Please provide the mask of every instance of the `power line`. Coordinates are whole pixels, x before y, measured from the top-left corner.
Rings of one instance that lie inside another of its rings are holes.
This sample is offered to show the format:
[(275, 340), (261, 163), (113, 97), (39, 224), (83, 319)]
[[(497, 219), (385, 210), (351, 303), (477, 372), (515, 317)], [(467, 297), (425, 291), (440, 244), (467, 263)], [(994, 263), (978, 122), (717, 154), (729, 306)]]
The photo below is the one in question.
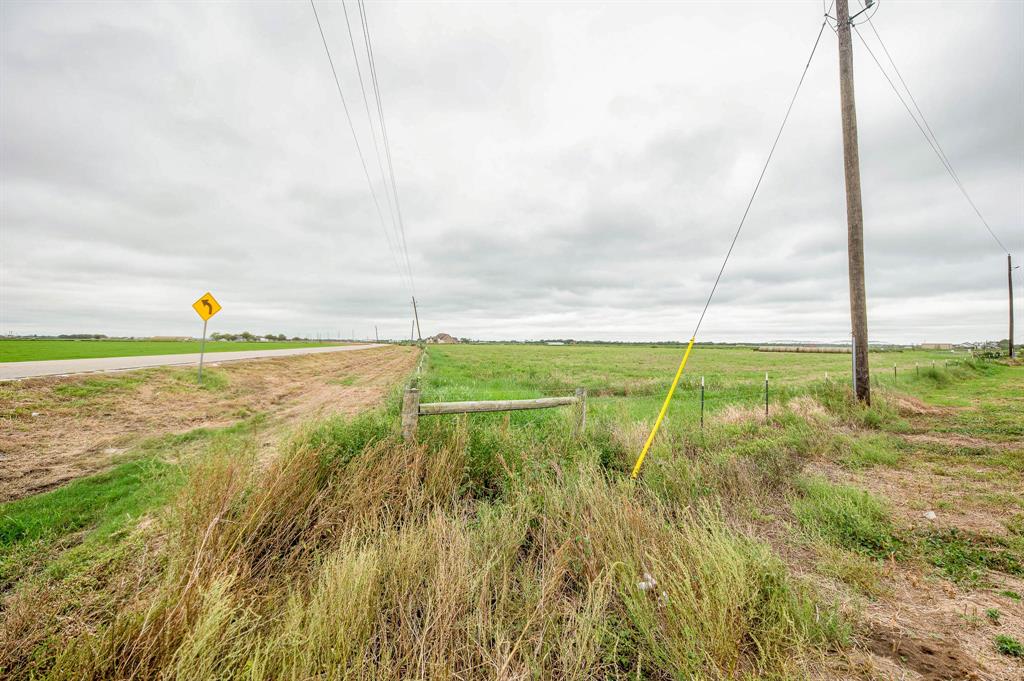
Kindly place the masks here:
[(388, 247), (402, 283), (412, 289), (411, 281), (407, 284), (403, 278), (403, 273), (395, 254), (395, 247), (388, 232), (373, 184), (369, 174), (365, 159), (347, 104), (318, 14), (313, 0), (309, 0), (311, 5), (336, 86), (356, 148), (381, 225)]
[(710, 293), (691, 337), (695, 338), (719, 284), (725, 269), (764, 177), (804, 81), (811, 62), (818, 46), (825, 27), (828, 23), (827, 15), (820, 28), (810, 54), (801, 74), (795, 90), (760, 174), (729, 247)]
[(358, 0), (358, 4), (366, 49), (370, 70), (371, 80), (376, 102), (392, 189), (401, 237), (401, 242), (411, 283), (413, 280), (411, 262), (409, 255), (403, 216), (401, 209), (395, 176), (389, 138), (387, 130), (372, 46), (372, 41), (368, 21), (368, 17), (362, 0)]
[(869, 18), (867, 22), (871, 27), (903, 87), (918, 113), (916, 116), (913, 111), (857, 27), (853, 26), (854, 30), (861, 42), (903, 106), (912, 119), (943, 166), (993, 239), (1006, 254), (1010, 252), (993, 230), (978, 208), (955, 171), (928, 122), (899, 71), (873, 23)]
[(364, 82), (348, 15), (346, 3), (342, 0), (341, 4), (343, 9), (348, 34), (363, 101), (375, 154), (381, 177), (382, 184), (385, 189), (385, 193), (393, 228), (397, 238), (398, 232), (394, 209), (386, 178), (374, 128), (373, 118), (370, 112), (369, 103), (366, 93)]

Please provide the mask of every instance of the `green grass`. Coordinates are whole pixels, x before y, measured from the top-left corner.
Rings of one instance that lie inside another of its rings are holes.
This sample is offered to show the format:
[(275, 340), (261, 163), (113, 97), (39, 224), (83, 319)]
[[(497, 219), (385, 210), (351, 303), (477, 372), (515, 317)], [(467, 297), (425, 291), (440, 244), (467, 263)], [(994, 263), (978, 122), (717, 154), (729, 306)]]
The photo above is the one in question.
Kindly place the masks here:
[[(102, 473), (82, 477), (54, 490), (13, 501), (0, 504), (0, 588), (21, 576), (38, 554), (45, 555), (61, 547), (74, 546), (71, 556), (83, 558), (114, 541), (145, 514), (166, 504), (186, 479), (185, 469), (177, 462), (186, 452), (215, 443), (244, 438), (264, 420), (260, 415), (227, 428), (219, 429), (200, 428), (184, 433), (163, 436), (145, 441), (120, 457), (122, 462)], [(51, 561), (50, 570), (68, 561)]]
[(994, 639), (994, 645), (997, 652), (1011, 657), (1020, 658), (1024, 658), (1024, 644), (1011, 636), (1003, 635), (997, 635)]
[(86, 399), (114, 392), (133, 389), (145, 381), (145, 374), (129, 373), (120, 375), (107, 375), (94, 378), (85, 378), (79, 381), (61, 384), (54, 387), (53, 392), (63, 398)]
[(840, 437), (836, 439), (845, 452), (841, 457), (841, 461), (845, 466), (855, 469), (866, 468), (877, 465), (893, 467), (898, 465), (901, 459), (899, 443), (890, 436), (882, 435), (870, 435), (859, 437)]
[[(6, 362), (139, 356), (198, 353), (200, 349), (200, 341), (97, 340), (0, 340), (0, 362)], [(211, 353), (233, 351), (315, 347), (332, 344), (309, 342), (219, 342), (207, 341), (205, 351)]]
[[(182, 483), (183, 477), (180, 469), (155, 457), (146, 458), (121, 464), (107, 472), (82, 478), (56, 490), (0, 505), (0, 587), (11, 584), (39, 554), (46, 555), (55, 547), (62, 545), (79, 548), (61, 561), (48, 560), (48, 570), (65, 572), (69, 563), (98, 552), (124, 530), (134, 525), (143, 514), (166, 503), (172, 490)], [(66, 538), (81, 532), (86, 533), (68, 544)]]
[(867, 492), (850, 486), (834, 484), (820, 478), (801, 478), (797, 486), (799, 494), (792, 502), (792, 511), (804, 529), (836, 545), (873, 558), (886, 558), (903, 555), (906, 543), (899, 536), (883, 503)]

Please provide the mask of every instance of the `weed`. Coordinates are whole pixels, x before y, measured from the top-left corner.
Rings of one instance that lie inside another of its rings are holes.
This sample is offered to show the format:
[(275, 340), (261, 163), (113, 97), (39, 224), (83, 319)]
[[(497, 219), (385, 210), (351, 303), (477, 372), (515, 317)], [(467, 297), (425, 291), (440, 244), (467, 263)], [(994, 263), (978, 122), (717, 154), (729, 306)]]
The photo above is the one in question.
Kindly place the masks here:
[(1019, 658), (1024, 658), (1024, 644), (1012, 637), (1007, 635), (997, 635), (994, 639), (994, 644), (996, 651), (1004, 655)]
[(994, 624), (997, 625), (1000, 623), (1001, 613), (999, 609), (995, 608), (989, 608), (991, 609), (986, 609), (985, 614), (988, 619)]
[(1024, 566), (1020, 554), (1016, 551), (1001, 538), (970, 534), (954, 528), (932, 531), (920, 538), (921, 553), (928, 562), (941, 570), (946, 577), (956, 583), (973, 586), (982, 585), (985, 570), (994, 570), (1013, 575), (1024, 575)]

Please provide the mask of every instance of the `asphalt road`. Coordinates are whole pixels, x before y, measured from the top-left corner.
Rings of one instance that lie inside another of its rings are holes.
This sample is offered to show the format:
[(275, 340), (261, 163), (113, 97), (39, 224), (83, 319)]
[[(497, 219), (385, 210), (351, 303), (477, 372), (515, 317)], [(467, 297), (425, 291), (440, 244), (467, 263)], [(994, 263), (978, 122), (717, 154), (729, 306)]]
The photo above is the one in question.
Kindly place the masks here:
[[(184, 354), (57, 360), (14, 362), (0, 363), (0, 380), (14, 380), (34, 377), (67, 375), (98, 372), (122, 371), (149, 367), (183, 365), (197, 365), (201, 356), (197, 353)], [(355, 351), (385, 346), (377, 344), (333, 346), (303, 348), (206, 353), (203, 365), (213, 365), (225, 362), (310, 354)]]

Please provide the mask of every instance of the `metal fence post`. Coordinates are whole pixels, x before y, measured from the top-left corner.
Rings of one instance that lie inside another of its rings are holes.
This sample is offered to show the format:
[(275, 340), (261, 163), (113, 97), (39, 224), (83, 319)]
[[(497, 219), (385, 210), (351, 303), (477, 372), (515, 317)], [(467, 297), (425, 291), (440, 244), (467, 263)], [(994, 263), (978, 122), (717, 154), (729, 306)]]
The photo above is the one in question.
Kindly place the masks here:
[(769, 403), (768, 405), (769, 397), (769, 380), (768, 371), (765, 374), (765, 389), (764, 393), (765, 399), (765, 415), (767, 420), (769, 409)]
[(700, 393), (700, 429), (702, 434), (704, 429), (704, 416), (705, 394), (705, 385), (704, 376), (701, 376)]
[(420, 391), (416, 388), (407, 388), (403, 398), (402, 421), (402, 433), (403, 439), (407, 442), (414, 442), (418, 423), (420, 396)]

